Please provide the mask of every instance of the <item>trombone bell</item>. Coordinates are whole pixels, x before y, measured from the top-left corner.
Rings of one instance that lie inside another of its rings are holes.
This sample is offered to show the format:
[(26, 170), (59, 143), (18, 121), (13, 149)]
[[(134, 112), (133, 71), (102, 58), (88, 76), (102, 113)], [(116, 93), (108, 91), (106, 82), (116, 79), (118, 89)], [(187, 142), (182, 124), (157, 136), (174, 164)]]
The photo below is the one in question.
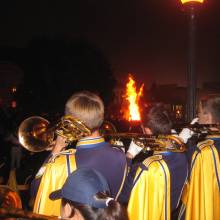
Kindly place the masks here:
[(33, 116), (26, 119), (21, 123), (19, 127), (18, 134), (19, 140), (23, 147), (29, 151), (34, 152), (40, 152), (46, 150), (51, 143), (53, 142), (54, 138), (54, 132), (48, 130), (49, 125), (49, 121), (39, 116)]
[(33, 116), (26, 119), (20, 124), (18, 132), (19, 141), (23, 147), (32, 152), (40, 152), (50, 148), (54, 140), (55, 134), (66, 138), (66, 142), (69, 143), (90, 135), (91, 135), (91, 131), (83, 122), (78, 119), (74, 118), (71, 116), (66, 115), (61, 118), (61, 120), (52, 126), (50, 124), (47, 120), (39, 116)]

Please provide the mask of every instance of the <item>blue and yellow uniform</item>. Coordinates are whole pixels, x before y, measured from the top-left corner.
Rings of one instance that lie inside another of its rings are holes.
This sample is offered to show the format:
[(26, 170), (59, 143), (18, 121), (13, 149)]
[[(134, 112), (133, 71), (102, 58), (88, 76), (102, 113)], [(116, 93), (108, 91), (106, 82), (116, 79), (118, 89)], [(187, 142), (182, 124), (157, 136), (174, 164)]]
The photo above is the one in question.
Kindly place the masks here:
[(198, 143), (197, 146), (191, 146), (191, 149), (188, 153), (188, 158), (191, 159), (190, 168), (190, 173), (188, 183), (185, 187), (182, 200), (183, 202), (179, 218), (189, 220), (189, 219), (198, 220), (203, 220), (208, 219), (212, 220), (219, 219), (220, 215), (220, 162), (219, 158), (220, 140), (220, 135), (207, 136), (207, 140)]
[(126, 157), (123, 151), (117, 148), (113, 148), (110, 144), (104, 141), (104, 138), (97, 138), (95, 139), (85, 139), (81, 140), (77, 143), (76, 150), (75, 159), (76, 157), (76, 163), (78, 168), (87, 167), (93, 168), (99, 171), (105, 177), (109, 184), (110, 190), (112, 196), (117, 199), (122, 189), (122, 184), (124, 183), (127, 172), (127, 164)]
[(187, 161), (184, 153), (164, 152), (160, 152), (148, 158), (140, 165), (138, 169), (134, 180), (128, 205), (128, 209), (129, 219), (142, 220), (167, 220), (171, 219), (171, 212), (176, 209), (180, 200), (184, 184), (187, 178), (188, 169), (187, 166)]
[(205, 138), (207, 139), (210, 139), (214, 141), (214, 144), (218, 152), (218, 153), (220, 157), (220, 133), (218, 134), (209, 135)]
[(51, 192), (61, 188), (67, 177), (69, 173), (73, 171), (78, 168), (87, 167), (95, 169), (102, 173), (107, 180), (109, 184), (110, 190), (113, 197), (117, 199), (118, 195), (119, 195), (123, 185), (125, 178), (127, 174), (127, 165), (126, 158), (124, 153), (118, 149), (114, 148), (101, 137), (95, 138), (88, 138), (82, 139), (77, 143), (76, 150), (74, 151), (61, 152), (50, 160), (43, 168), (41, 180), (39, 188), (37, 194), (34, 206), (34, 212), (47, 215), (51, 215), (60, 216), (60, 200), (56, 201), (57, 202), (49, 200), (49, 195)]
[(75, 150), (67, 150), (69, 151), (64, 151), (52, 156), (40, 169), (36, 177), (38, 182), (40, 181), (35, 200), (33, 212), (48, 215), (53, 215), (57, 216), (60, 212), (61, 200), (52, 201), (49, 198), (50, 193), (58, 189), (62, 188), (63, 185), (68, 175), (76, 169), (75, 154)]

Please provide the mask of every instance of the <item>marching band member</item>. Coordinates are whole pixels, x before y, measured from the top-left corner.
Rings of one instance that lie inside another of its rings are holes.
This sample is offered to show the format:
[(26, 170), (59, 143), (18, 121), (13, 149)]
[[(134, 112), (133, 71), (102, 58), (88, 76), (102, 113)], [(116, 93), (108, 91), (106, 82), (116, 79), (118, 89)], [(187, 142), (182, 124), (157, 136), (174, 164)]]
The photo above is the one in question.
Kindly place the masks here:
[(76, 220), (128, 220), (126, 209), (111, 197), (110, 196), (110, 191), (109, 186), (106, 180), (102, 174), (96, 170), (88, 168), (82, 168), (78, 169), (69, 175), (65, 183), (61, 189), (51, 193), (50, 195), (50, 199), (55, 200), (62, 199), (61, 212), (61, 218), (65, 219)]
[(220, 95), (210, 95), (205, 98), (201, 100), (199, 108), (199, 124), (210, 125), (209, 132), (213, 135), (207, 135), (206, 139), (196, 144), (189, 147), (187, 154), (191, 169), (189, 177), (189, 182), (184, 190), (183, 199), (182, 197), (183, 204), (179, 218), (189, 220), (189, 219), (198, 220), (204, 220), (206, 219), (215, 220), (219, 219), (220, 213), (220, 162), (219, 158), (220, 148), (220, 135), (219, 131), (220, 113)]
[[(188, 170), (186, 157), (183, 152), (176, 152), (168, 151), (165, 147), (163, 151), (154, 152), (154, 155), (144, 160), (138, 167), (131, 185), (126, 183), (126, 186), (130, 186), (131, 190), (125, 189), (123, 190), (130, 193), (130, 197), (128, 203), (128, 211), (129, 219), (142, 220), (154, 220), (171, 219), (171, 212), (175, 213), (179, 203), (183, 187), (187, 177)], [(160, 106), (152, 107), (149, 112), (144, 112), (142, 117), (143, 129), (144, 133), (152, 135), (166, 135), (171, 134), (172, 123), (166, 111)], [(130, 147), (135, 148), (135, 143), (132, 142)], [(168, 149), (173, 143), (168, 142)], [(180, 141), (177, 136), (177, 141)]]
[(91, 135), (88, 136), (79, 140), (76, 145), (76, 150), (70, 150), (66, 151), (62, 149), (67, 145), (64, 137), (58, 137), (58, 140), (52, 152), (54, 154), (47, 163), (41, 168), (37, 178), (40, 178), (40, 184), (37, 193), (34, 205), (34, 212), (40, 214), (60, 216), (60, 210), (61, 200), (53, 201), (48, 199), (51, 192), (61, 188), (63, 185), (67, 177), (73, 171), (79, 168), (89, 167), (97, 170), (104, 176), (109, 184), (111, 194), (114, 199), (118, 197), (122, 188), (127, 172), (127, 163), (125, 154), (121, 151), (112, 147), (109, 143), (105, 142), (104, 138), (100, 136), (99, 130), (104, 118), (104, 104), (100, 97), (93, 93), (87, 91), (83, 91), (72, 95), (65, 105), (65, 114), (82, 121), (91, 131)]

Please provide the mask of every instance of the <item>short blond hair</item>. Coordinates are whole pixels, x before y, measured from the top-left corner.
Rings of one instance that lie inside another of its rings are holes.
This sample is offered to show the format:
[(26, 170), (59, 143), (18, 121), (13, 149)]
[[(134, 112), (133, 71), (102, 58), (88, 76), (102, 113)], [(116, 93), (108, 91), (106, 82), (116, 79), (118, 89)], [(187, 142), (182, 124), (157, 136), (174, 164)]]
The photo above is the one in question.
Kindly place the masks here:
[(69, 98), (65, 106), (65, 114), (67, 115), (71, 115), (71, 116), (80, 120), (88, 127), (92, 130), (94, 130), (99, 129), (103, 122), (104, 118), (104, 104), (101, 98), (97, 95), (91, 92), (87, 91), (83, 91), (74, 94)]

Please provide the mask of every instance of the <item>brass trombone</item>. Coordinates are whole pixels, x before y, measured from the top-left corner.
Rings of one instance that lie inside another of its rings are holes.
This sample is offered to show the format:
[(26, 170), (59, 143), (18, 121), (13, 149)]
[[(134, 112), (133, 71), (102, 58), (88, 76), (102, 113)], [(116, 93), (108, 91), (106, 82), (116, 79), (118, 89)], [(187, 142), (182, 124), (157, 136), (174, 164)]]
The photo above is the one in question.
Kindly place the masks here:
[(79, 139), (83, 137), (91, 135), (91, 130), (80, 120), (67, 115), (61, 118), (58, 122), (53, 125), (50, 124), (49, 121), (39, 116), (33, 116), (26, 119), (20, 124), (18, 131), (18, 135), (19, 141), (23, 147), (32, 152), (40, 152), (45, 150), (50, 147), (54, 140), (56, 134), (66, 138), (66, 141), (70, 143)]
[(178, 136), (172, 135), (168, 135), (150, 136), (142, 133), (122, 132), (124, 133), (117, 132), (117, 130), (113, 123), (112, 123), (108, 121), (104, 121), (101, 131), (102, 135), (113, 145), (120, 148), (124, 148), (126, 147), (121, 144), (123, 139), (124, 140), (133, 140), (135, 144), (143, 148), (142, 152), (146, 153), (150, 151), (164, 151), (179, 152), (183, 152), (186, 150), (186, 146)]
[[(125, 139), (129, 139), (134, 141), (135, 144), (143, 148), (142, 152), (155, 151), (162, 151), (179, 152), (183, 152), (186, 150), (186, 146), (178, 136), (172, 135), (160, 135), (156, 137), (157, 136), (149, 136), (145, 134), (135, 133), (114, 133), (110, 134), (107, 134), (104, 136), (111, 140), (109, 142), (113, 145), (117, 145), (118, 141)], [(117, 146), (121, 147), (121, 145)]]
[[(58, 122), (52, 125), (49, 122), (49, 121), (39, 116), (33, 116), (26, 119), (21, 123), (18, 130), (18, 134), (19, 140), (23, 147), (32, 152), (40, 152), (49, 149), (54, 140), (56, 134), (66, 138), (66, 141), (70, 143), (77, 140), (87, 136), (91, 135), (91, 130), (80, 120), (67, 115), (61, 118)], [(137, 145), (142, 147), (144, 151), (148, 151), (152, 150), (157, 151), (165, 151), (180, 152), (185, 151), (185, 146), (179, 138), (171, 135), (154, 137), (150, 137), (144, 134), (138, 133), (118, 133), (116, 127), (111, 123), (106, 120), (103, 124), (101, 132), (104, 137), (113, 145), (117, 145), (117, 141), (121, 139), (130, 139), (134, 141)]]

